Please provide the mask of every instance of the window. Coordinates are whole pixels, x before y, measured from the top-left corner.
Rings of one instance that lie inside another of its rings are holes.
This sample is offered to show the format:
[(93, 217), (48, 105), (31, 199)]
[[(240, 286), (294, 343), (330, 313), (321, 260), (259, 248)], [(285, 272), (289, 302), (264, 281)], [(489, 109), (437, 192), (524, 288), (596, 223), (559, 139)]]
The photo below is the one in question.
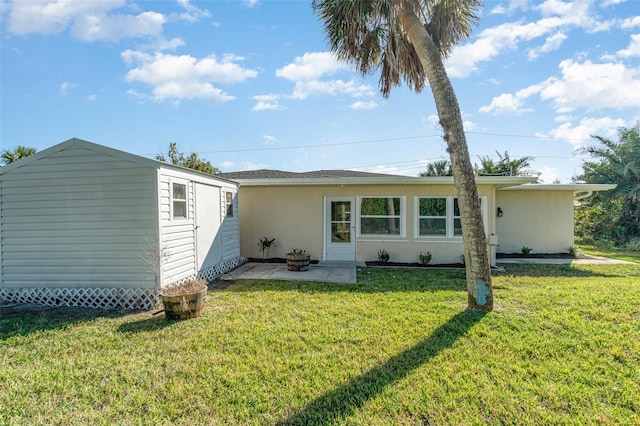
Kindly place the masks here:
[[(448, 197), (417, 197), (416, 205), (417, 213), (417, 220), (416, 233), (418, 237), (443, 237), (447, 238), (462, 237), (461, 217), (457, 197), (450, 196)], [(484, 197), (480, 197), (480, 201), (483, 217), (487, 217), (484, 210), (485, 202), (482, 201)], [(485, 220), (485, 232), (487, 226)]]
[(172, 219), (187, 219), (187, 191), (186, 184), (176, 183), (172, 183)]
[(234, 213), (233, 212), (233, 193), (231, 192), (227, 192), (225, 193), (226, 201), (226, 216), (229, 217), (233, 217)]
[(447, 234), (447, 200), (446, 196), (441, 198), (420, 198), (418, 203), (419, 207), (418, 219), (419, 225), (419, 236), (438, 236), (445, 237)]
[(402, 200), (401, 197), (363, 197), (360, 201), (360, 235), (401, 235)]

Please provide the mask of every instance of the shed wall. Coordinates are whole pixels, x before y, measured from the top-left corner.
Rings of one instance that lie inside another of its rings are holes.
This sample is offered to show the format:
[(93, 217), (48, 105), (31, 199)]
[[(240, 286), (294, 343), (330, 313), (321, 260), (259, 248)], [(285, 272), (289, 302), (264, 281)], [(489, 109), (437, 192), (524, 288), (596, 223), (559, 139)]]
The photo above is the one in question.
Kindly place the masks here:
[[(199, 276), (206, 279), (212, 279), (238, 265), (240, 261), (237, 194), (237, 186), (233, 183), (204, 176), (193, 175), (184, 171), (166, 168), (160, 170), (159, 186), (161, 247), (166, 256), (163, 261), (162, 272), (162, 286), (165, 287), (195, 276)], [(199, 271), (198, 266), (196, 245), (197, 241), (196, 225), (203, 226), (203, 221), (213, 221), (221, 223), (214, 240), (221, 239), (221, 256), (215, 264), (206, 264)], [(196, 219), (197, 210), (195, 205), (197, 201), (195, 187), (199, 183), (217, 187), (216, 195), (219, 199), (219, 209), (215, 211), (208, 211)], [(171, 217), (171, 186), (173, 182), (180, 183), (187, 185), (187, 218), (175, 219)], [(234, 217), (226, 217), (226, 192), (234, 193)], [(215, 221), (213, 215), (218, 216)]]
[[(1, 214), (0, 219), (1, 258), (0, 285), (7, 292), (11, 289), (28, 289), (32, 288), (69, 289), (136, 289), (154, 287), (154, 274), (140, 254), (150, 242), (158, 239), (156, 192), (149, 189), (157, 187), (155, 170), (124, 159), (76, 146), (72, 146), (0, 175)], [(50, 292), (52, 299), (63, 297), (60, 292)], [(106, 291), (105, 298), (110, 298), (114, 291)]]

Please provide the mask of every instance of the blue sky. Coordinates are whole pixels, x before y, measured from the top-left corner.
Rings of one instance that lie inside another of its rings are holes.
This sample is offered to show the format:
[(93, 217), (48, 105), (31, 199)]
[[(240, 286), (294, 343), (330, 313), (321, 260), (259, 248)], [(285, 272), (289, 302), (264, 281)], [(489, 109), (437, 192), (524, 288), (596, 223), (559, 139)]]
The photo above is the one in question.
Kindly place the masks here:
[[(349, 169), (416, 176), (429, 162), (448, 157), (436, 123), (434, 101), (428, 86), (420, 95), (398, 86), (387, 100), (378, 91), (378, 75), (361, 76), (348, 64), (340, 63), (331, 55), (321, 26), (308, 1), (138, 1), (118, 0), (96, 1), (1, 1), (1, 102), (0, 143), (2, 150), (24, 144), (42, 150), (73, 136), (148, 157), (165, 151), (172, 140), (186, 153), (196, 152), (224, 171), (264, 168), (298, 171), (325, 169)], [(640, 119), (640, 1), (634, 0), (525, 1), (486, 1), (480, 12), (481, 19), (471, 38), (460, 44), (445, 62), (462, 110), (472, 162), (479, 163), (478, 157), (508, 151), (511, 157), (532, 156), (544, 182), (568, 182), (581, 170), (582, 156), (575, 148), (592, 143), (591, 134), (616, 138), (619, 126), (630, 126)]]

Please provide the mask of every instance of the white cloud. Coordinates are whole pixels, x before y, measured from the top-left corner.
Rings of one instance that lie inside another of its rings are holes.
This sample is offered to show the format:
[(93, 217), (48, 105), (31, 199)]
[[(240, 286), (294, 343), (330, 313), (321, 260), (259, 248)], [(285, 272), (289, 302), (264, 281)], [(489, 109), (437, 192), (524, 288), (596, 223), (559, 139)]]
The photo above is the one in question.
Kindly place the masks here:
[(16, 35), (21, 35), (33, 33), (48, 34), (58, 34), (70, 29), (71, 36), (86, 41), (117, 41), (125, 38), (134, 37), (159, 36), (166, 21), (164, 15), (152, 11), (140, 13), (136, 15), (111, 13), (127, 4), (124, 0), (81, 1), (65, 0), (55, 0), (51, 1), (17, 1), (10, 4), (7, 20), (7, 32)]
[(616, 135), (619, 128), (625, 126), (624, 120), (620, 119), (616, 119), (609, 117), (604, 117), (600, 118), (583, 118), (580, 123), (574, 126), (571, 122), (564, 123), (547, 133), (539, 133), (535, 136), (555, 138), (565, 140), (576, 148), (576, 149), (589, 144), (593, 140), (592, 135), (596, 135), (608, 137), (612, 137)]
[(621, 24), (621, 28), (625, 29), (629, 29), (637, 27), (640, 27), (640, 15), (633, 17), (624, 19)]
[(640, 34), (631, 35), (631, 41), (628, 47), (617, 52), (616, 55), (621, 58), (640, 57)]
[(279, 143), (278, 139), (274, 136), (268, 135), (262, 135), (263, 140), (265, 145), (274, 145)]
[(356, 110), (362, 110), (373, 109), (377, 108), (378, 104), (376, 102), (372, 101), (364, 102), (366, 101), (357, 101), (350, 105), (350, 108)]
[(276, 76), (284, 78), (293, 81), (308, 81), (315, 80), (327, 74), (331, 75), (341, 70), (349, 69), (348, 65), (338, 60), (332, 52), (314, 52), (312, 53), (305, 53), (303, 56), (295, 58), (293, 63), (287, 65), (281, 68), (276, 71)]
[(294, 99), (305, 99), (310, 96), (317, 95), (327, 95), (332, 96), (344, 94), (354, 97), (360, 97), (371, 96), (375, 93), (370, 85), (360, 84), (354, 81), (332, 80), (326, 81), (313, 80), (309, 81), (300, 81), (296, 82), (292, 96)]
[(244, 3), (246, 7), (251, 8), (259, 4), (260, 1), (258, 0), (243, 0), (243, 4)]
[[(600, 21), (592, 14), (591, 2), (583, 1), (568, 3), (557, 0), (548, 0), (533, 8), (542, 14), (542, 18), (533, 22), (516, 21), (495, 26), (484, 30), (471, 42), (458, 46), (453, 52), (446, 62), (447, 71), (450, 77), (466, 78), (477, 70), (480, 64), (491, 60), (504, 52), (518, 49), (521, 44), (554, 33), (563, 33), (572, 28), (578, 27), (590, 32), (605, 31), (613, 25), (615, 21)], [(562, 42), (562, 36), (557, 35), (549, 37), (543, 47), (533, 51), (534, 57), (540, 53), (542, 48), (552, 50), (556, 44)]]
[(67, 94), (69, 90), (79, 86), (77, 84), (69, 82), (64, 82), (60, 85), (59, 89), (59, 93), (64, 96), (65, 95)]
[(197, 22), (201, 19), (211, 17), (211, 12), (205, 9), (201, 9), (191, 4), (189, 0), (177, 0), (177, 3), (186, 11), (178, 15), (180, 19), (189, 22)]
[(332, 96), (345, 95), (358, 98), (372, 96), (376, 93), (370, 85), (359, 83), (355, 80), (346, 81), (341, 79), (327, 79), (326, 77), (331, 76), (341, 71), (347, 71), (351, 69), (349, 65), (338, 60), (332, 52), (311, 52), (295, 58), (294, 62), (276, 70), (276, 76), (295, 82), (293, 92), (289, 97), (300, 100), (305, 99), (311, 96)]
[(241, 167), (243, 171), (264, 169), (268, 167), (267, 164), (261, 163), (255, 163), (247, 161), (243, 161), (245, 162), (241, 162)]
[(128, 71), (124, 79), (129, 82), (139, 82), (153, 87), (151, 98), (156, 101), (171, 100), (178, 101), (182, 99), (198, 99), (216, 103), (226, 102), (235, 98), (218, 88), (214, 87), (214, 83), (230, 84), (244, 81), (257, 75), (257, 71), (245, 68), (238, 64), (242, 58), (228, 54), (219, 59), (212, 55), (201, 59), (196, 58), (189, 55), (172, 55), (161, 53), (153, 55), (138, 51), (127, 50), (122, 53), (123, 59), (127, 65), (136, 67)]
[(551, 78), (541, 85), (540, 96), (542, 100), (551, 100), (559, 113), (569, 112), (579, 108), (584, 108), (588, 110), (596, 110), (606, 108), (613, 108), (620, 109), (640, 106), (640, 69), (627, 67), (620, 63), (611, 63), (595, 64), (590, 61), (579, 63), (572, 60), (565, 60), (560, 63), (562, 78)]
[(597, 64), (587, 61), (581, 63), (570, 60), (565, 60), (560, 63), (561, 78), (552, 77), (542, 82), (518, 91), (514, 94), (504, 93), (493, 99), (490, 105), (481, 107), (480, 112), (496, 114), (515, 114), (530, 110), (523, 107), (523, 100), (536, 94), (544, 101), (550, 101), (559, 114), (564, 114), (580, 108), (591, 111), (609, 108), (621, 109), (628, 108), (634, 108), (640, 105), (640, 69), (627, 67), (620, 63), (609, 63)]
[(463, 126), (465, 131), (473, 131), (477, 129), (478, 127), (478, 125), (474, 122), (467, 120), (465, 121), (463, 121)]
[(279, 102), (280, 95), (274, 94), (270, 94), (266, 95), (256, 95), (251, 98), (257, 102), (252, 109), (252, 111), (277, 110), (287, 109), (282, 105)]
[(559, 174), (557, 168), (552, 167), (545, 165), (536, 170), (539, 174), (539, 182), (546, 184), (550, 184), (554, 182), (559, 179)]
[(233, 166), (234, 168), (234, 163), (231, 161), (224, 161), (220, 164), (220, 168), (225, 169), (227, 170), (232, 168)]
[(91, 95), (89, 95), (85, 98), (89, 101), (95, 101), (97, 96), (98, 95), (93, 94)]
[(566, 34), (560, 32), (550, 36), (546, 38), (545, 44), (537, 48), (531, 49), (528, 53), (528, 59), (531, 60), (538, 58), (541, 54), (546, 53), (559, 49), (562, 44), (567, 38)]

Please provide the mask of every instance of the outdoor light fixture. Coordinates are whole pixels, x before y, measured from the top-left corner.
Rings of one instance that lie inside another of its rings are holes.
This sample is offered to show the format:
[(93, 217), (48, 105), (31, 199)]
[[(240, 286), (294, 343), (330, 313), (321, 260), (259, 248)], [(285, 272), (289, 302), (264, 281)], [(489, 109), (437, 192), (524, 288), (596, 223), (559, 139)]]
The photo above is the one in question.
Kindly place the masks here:
[(503, 217), (503, 209), (502, 211), (501, 207), (497, 207), (497, 216), (499, 217)]

